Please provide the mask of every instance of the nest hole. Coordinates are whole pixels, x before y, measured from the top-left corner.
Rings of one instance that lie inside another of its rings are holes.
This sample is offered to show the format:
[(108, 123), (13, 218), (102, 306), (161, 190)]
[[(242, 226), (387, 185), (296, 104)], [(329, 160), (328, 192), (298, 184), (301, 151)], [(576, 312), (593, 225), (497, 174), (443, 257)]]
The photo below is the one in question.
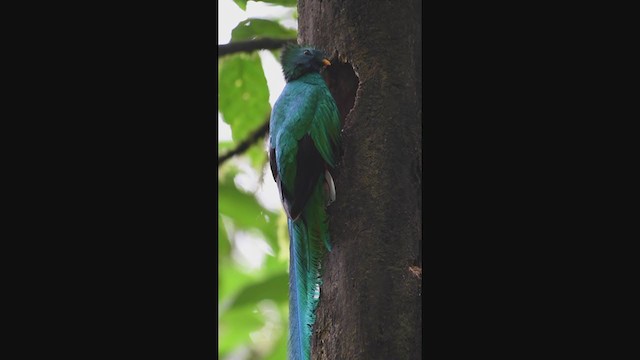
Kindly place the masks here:
[(341, 122), (344, 126), (346, 117), (353, 108), (359, 83), (359, 79), (356, 74), (352, 66), (349, 62), (341, 62), (337, 57), (331, 60), (332, 65), (327, 68), (323, 75), (329, 89), (336, 102), (340, 115)]

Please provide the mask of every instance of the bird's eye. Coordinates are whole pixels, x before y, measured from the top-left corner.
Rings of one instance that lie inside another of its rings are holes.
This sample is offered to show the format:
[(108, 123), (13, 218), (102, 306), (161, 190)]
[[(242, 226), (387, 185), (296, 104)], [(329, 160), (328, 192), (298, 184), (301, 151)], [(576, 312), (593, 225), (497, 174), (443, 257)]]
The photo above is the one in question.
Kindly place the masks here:
[(305, 55), (310, 56), (312, 55), (310, 51), (309, 50), (305, 50), (304, 53)]

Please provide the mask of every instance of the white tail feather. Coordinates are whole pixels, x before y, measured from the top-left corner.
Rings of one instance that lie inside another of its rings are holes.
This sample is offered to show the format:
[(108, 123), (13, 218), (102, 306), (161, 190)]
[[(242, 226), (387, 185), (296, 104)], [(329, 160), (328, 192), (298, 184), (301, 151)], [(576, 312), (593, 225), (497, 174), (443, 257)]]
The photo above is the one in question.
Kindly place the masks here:
[(334, 202), (336, 198), (336, 194), (335, 187), (332, 177), (329, 171), (325, 170), (325, 189), (328, 196), (327, 197), (327, 206), (333, 202)]

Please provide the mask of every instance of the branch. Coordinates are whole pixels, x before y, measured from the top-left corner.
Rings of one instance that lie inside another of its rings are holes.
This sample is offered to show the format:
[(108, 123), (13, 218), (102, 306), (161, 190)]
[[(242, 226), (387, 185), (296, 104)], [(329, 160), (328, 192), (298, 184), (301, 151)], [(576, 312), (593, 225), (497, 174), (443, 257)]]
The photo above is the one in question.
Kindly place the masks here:
[(253, 40), (236, 42), (220, 45), (218, 45), (218, 58), (230, 54), (240, 52), (252, 52), (257, 50), (266, 49), (270, 50), (274, 49), (278, 49), (288, 43), (295, 43), (297, 39), (279, 39), (265, 38)]
[(267, 117), (267, 120), (264, 125), (263, 125), (253, 133), (245, 140), (239, 144), (236, 148), (226, 153), (218, 158), (218, 168), (226, 161), (232, 157), (240, 154), (248, 150), (251, 145), (259, 139), (263, 137), (268, 132), (269, 128), (269, 117)]

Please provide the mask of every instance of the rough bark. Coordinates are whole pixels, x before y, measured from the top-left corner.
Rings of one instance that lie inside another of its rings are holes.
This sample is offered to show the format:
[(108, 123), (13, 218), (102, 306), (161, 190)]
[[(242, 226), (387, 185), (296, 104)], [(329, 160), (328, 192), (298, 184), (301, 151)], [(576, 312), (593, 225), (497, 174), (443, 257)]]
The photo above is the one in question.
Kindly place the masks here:
[(422, 354), (421, 341), (421, 244), (422, 238), (421, 195), (421, 4), (420, 0), (374, 1), (300, 0), (298, 4), (299, 18), (299, 41), (325, 50), (331, 54), (332, 65), (324, 76), (338, 104), (343, 120), (343, 152), (334, 177), (337, 191), (337, 200), (328, 208), (333, 249), (323, 262), (324, 276), (312, 343), (312, 359), (420, 359)]

